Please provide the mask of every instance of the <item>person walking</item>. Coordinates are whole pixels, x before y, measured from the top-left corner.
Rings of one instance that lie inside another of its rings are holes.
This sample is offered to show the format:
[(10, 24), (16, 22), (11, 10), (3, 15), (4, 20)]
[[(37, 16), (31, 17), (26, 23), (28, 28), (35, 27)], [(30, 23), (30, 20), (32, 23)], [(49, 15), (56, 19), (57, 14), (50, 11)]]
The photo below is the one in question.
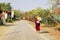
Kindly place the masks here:
[(36, 32), (40, 33), (38, 32), (40, 32), (40, 27), (41, 29), (40, 24), (41, 19), (38, 15), (35, 20), (35, 24)]

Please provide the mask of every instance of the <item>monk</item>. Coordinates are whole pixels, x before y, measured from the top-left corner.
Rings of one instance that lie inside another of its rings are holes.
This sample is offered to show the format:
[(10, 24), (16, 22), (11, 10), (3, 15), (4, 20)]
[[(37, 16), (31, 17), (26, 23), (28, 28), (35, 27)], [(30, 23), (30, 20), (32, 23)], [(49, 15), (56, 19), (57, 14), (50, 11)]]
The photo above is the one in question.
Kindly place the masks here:
[(35, 27), (36, 25), (35, 29), (36, 27), (36, 32), (40, 32), (40, 22), (39, 17), (36, 17), (35, 22)]

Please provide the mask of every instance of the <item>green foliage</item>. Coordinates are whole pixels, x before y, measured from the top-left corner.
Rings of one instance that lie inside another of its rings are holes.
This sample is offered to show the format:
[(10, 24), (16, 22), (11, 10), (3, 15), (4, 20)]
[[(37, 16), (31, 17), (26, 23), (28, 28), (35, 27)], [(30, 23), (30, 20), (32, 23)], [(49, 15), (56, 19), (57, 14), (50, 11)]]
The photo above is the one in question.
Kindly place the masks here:
[(60, 27), (58, 27), (57, 30), (60, 31)]
[[(3, 11), (11, 11), (11, 7), (10, 3), (0, 3), (0, 10)], [(12, 22), (10, 18), (8, 17), (6, 21), (8, 22)], [(1, 16), (1, 15), (0, 14), (0, 16)]]
[(21, 11), (19, 10), (14, 10), (14, 15), (21, 16)]
[(0, 16), (2, 14), (2, 10), (0, 10)]
[(20, 19), (21, 17), (22, 19), (22, 15), (20, 10), (12, 10), (14, 11), (14, 15)]
[(4, 10), (11, 11), (11, 8), (10, 3), (0, 3), (0, 10)]
[(3, 23), (0, 17), (0, 25), (3, 25)]
[(32, 19), (31, 15), (33, 15), (33, 20), (36, 16), (40, 16), (42, 19), (42, 23), (43, 23), (51, 25), (55, 25), (56, 19), (55, 21), (54, 14), (51, 14), (49, 9), (45, 9), (37, 8), (31, 11), (28, 11), (26, 14), (27, 17), (31, 19)]
[(8, 17), (6, 20), (6, 22), (11, 22), (11, 19)]

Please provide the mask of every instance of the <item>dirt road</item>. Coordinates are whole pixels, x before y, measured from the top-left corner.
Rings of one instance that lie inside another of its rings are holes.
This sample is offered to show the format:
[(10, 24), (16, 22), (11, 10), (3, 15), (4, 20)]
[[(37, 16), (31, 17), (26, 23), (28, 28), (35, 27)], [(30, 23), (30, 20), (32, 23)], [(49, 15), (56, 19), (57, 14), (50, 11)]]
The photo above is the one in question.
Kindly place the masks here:
[[(42, 34), (36, 33), (36, 32), (34, 28), (33, 29), (32, 25), (30, 25), (26, 20), (22, 20), (20, 21), (14, 25), (9, 27), (8, 28), (6, 27), (4, 28), (7, 28), (3, 33), (0, 34), (0, 40), (53, 40), (54, 38), (50, 35), (48, 34), (50, 33), (40, 33)], [(42, 29), (41, 31), (43, 31)], [(1, 30), (0, 29), (0, 31), (1, 31)]]

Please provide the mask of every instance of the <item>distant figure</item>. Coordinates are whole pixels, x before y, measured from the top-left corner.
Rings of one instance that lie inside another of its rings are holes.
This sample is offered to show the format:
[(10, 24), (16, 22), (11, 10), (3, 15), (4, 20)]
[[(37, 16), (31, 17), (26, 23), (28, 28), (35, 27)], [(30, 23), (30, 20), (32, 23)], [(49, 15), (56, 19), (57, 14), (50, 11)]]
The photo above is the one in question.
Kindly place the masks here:
[(1, 18), (4, 25), (5, 23), (5, 12), (3, 10), (2, 15), (2, 17)]
[(14, 11), (11, 11), (11, 18), (15, 17), (14, 16)]
[(4, 25), (6, 23), (7, 15), (6, 11), (3, 11), (1, 19), (2, 19)]
[(11, 11), (11, 23), (13, 21), (14, 13), (14, 11)]
[(40, 32), (40, 24), (41, 18), (37, 16), (35, 20), (36, 32)]
[(4, 18), (5, 16), (5, 22), (8, 16), (8, 14), (5, 10)]

